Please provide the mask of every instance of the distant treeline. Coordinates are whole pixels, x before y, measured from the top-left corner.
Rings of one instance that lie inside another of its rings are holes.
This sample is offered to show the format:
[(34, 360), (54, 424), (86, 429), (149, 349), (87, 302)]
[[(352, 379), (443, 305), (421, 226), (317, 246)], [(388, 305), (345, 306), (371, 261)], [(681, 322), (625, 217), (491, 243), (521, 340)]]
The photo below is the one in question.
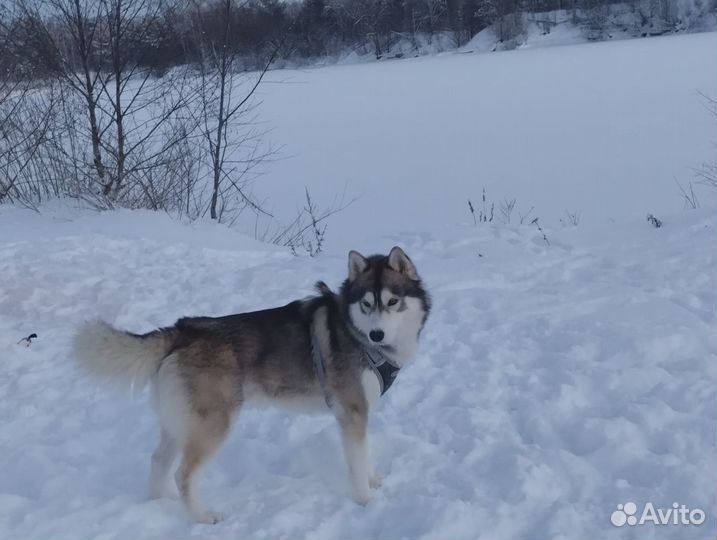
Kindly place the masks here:
[(7, 0), (0, 3), (0, 204), (19, 204), (36, 208), (48, 199), (69, 197), (98, 208), (148, 208), (176, 213), (194, 219), (205, 217), (232, 223), (246, 211), (253, 215), (256, 237), (313, 254), (321, 250), (324, 227), (321, 223), (343, 205), (319, 209), (307, 191), (305, 205), (296, 216), (272, 216), (265, 201), (254, 195), (252, 185), (279, 150), (267, 137), (253, 95), (270, 67), (311, 62), (352, 53), (383, 58), (429, 49), (459, 47), (484, 28), (491, 27), (490, 41), (496, 49), (516, 47), (528, 30), (549, 33), (556, 24), (567, 23), (583, 28), (587, 39), (602, 39), (615, 30), (633, 35), (656, 34), (689, 28), (715, 7), (715, 0), (629, 0), (620, 4), (597, 0), (305, 0), (299, 3), (270, 0)]
[[(274, 0), (141, 0), (18, 0), (0, 8), (0, 68), (25, 70), (43, 77), (60, 69), (62, 51), (55, 50), (53, 43), (69, 44), (78, 33), (67, 25), (68, 16), (76, 18), (78, 14), (100, 34), (113, 26), (96, 20), (116, 15), (126, 19), (123, 57), (160, 73), (173, 66), (198, 62), (202, 56), (201, 46), (224, 44), (225, 15), (230, 12), (228, 47), (243, 59), (244, 69), (261, 67), (269, 55), (274, 54), (277, 61), (304, 62), (353, 50), (381, 58), (399, 41), (418, 43), (420, 38), (440, 34), (449, 36), (456, 46), (463, 45), (484, 28), (494, 25), (498, 40), (509, 40), (521, 32), (520, 14), (564, 10), (572, 13), (575, 21), (594, 34), (607, 24), (609, 6), (619, 3), (629, 6), (642, 27), (654, 26), (658, 33), (684, 26), (684, 19), (699, 11), (715, 11), (716, 0), (630, 0), (619, 2), (608, 0), (305, 0), (298, 2)], [(96, 49), (90, 57), (91, 69), (101, 70), (107, 56), (101, 47), (112, 40), (101, 35), (92, 42)], [(52, 33), (52, 40), (43, 34), (43, 29)]]

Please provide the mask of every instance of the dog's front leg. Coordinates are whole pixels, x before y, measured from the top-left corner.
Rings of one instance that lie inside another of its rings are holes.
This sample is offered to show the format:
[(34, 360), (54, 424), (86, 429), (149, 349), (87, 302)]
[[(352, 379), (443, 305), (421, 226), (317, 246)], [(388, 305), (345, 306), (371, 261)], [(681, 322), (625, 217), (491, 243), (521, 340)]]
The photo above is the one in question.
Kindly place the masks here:
[(369, 484), (372, 489), (377, 489), (381, 487), (384, 478), (382, 474), (375, 471), (372, 467), (369, 470)]
[(369, 481), (372, 472), (368, 460), (367, 435), (367, 410), (365, 406), (351, 405), (345, 408), (344, 413), (338, 418), (341, 429), (343, 447), (354, 491), (354, 498), (359, 504), (366, 505), (370, 499)]

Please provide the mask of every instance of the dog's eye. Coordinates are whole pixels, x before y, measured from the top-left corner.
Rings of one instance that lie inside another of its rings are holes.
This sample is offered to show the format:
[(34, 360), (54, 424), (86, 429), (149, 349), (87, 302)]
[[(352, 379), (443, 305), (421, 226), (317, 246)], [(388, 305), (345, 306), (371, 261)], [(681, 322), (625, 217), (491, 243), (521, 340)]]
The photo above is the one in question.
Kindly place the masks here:
[(367, 301), (362, 301), (362, 305), (367, 308), (371, 308), (371, 303)]
[(389, 299), (389, 301), (387, 303), (388, 306), (392, 306), (397, 304), (398, 302), (398, 298), (394, 298), (396, 297)]

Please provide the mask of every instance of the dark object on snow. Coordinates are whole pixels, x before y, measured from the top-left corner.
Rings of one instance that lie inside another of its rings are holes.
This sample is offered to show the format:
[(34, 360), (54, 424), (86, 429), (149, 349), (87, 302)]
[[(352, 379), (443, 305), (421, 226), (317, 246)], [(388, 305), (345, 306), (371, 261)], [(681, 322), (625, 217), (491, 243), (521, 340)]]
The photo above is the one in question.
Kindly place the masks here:
[(18, 345), (24, 342), (26, 347), (29, 347), (32, 342), (33, 339), (37, 339), (38, 337), (36, 333), (33, 333), (28, 336), (18, 341)]
[(648, 222), (656, 228), (660, 228), (662, 225), (662, 221), (657, 218), (653, 215), (648, 213), (646, 218)]

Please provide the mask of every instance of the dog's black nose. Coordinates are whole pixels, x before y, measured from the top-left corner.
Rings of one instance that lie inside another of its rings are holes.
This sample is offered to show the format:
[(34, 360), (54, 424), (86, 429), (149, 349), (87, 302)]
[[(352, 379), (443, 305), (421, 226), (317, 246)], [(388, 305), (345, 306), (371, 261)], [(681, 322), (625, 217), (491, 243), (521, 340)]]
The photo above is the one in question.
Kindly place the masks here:
[(375, 342), (379, 342), (383, 340), (385, 333), (381, 330), (371, 330), (369, 334), (370, 339)]

